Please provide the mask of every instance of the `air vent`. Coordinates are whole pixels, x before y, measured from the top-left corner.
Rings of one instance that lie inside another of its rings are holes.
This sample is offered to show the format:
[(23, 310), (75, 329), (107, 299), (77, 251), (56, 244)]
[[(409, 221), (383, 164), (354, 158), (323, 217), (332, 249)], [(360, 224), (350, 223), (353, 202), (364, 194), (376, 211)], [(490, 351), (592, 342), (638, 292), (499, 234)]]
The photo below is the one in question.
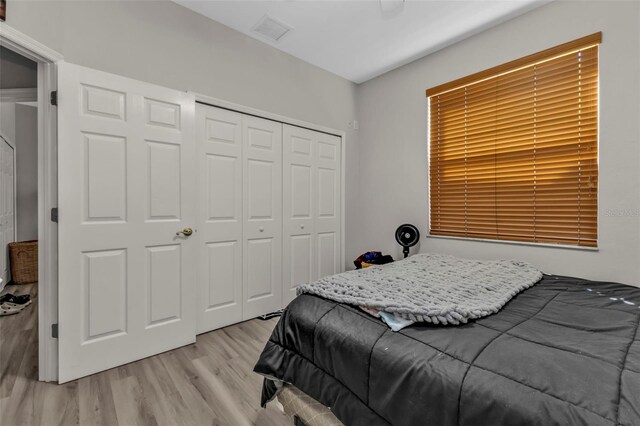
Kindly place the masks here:
[(258, 22), (251, 30), (262, 36), (274, 41), (278, 41), (285, 35), (292, 30), (292, 28), (283, 23), (278, 21), (274, 19), (268, 15), (264, 15)]

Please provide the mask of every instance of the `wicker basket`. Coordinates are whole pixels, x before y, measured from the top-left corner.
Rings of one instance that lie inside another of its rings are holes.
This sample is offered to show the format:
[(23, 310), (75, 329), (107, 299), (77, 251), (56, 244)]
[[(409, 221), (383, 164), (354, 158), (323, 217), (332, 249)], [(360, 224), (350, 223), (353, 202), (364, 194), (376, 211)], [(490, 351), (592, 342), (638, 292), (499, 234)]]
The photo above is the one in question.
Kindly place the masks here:
[(38, 240), (9, 243), (9, 247), (11, 274), (13, 284), (26, 284), (33, 283), (38, 281)]

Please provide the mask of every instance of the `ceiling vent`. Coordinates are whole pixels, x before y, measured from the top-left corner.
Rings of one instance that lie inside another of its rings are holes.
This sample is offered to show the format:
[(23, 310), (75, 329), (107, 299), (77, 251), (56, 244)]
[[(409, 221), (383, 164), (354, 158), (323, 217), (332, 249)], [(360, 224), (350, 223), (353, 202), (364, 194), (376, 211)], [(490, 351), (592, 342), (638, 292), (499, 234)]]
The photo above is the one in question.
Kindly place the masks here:
[(273, 41), (278, 41), (289, 32), (293, 29), (292, 28), (283, 23), (278, 21), (274, 19), (268, 15), (264, 15), (252, 29), (256, 33)]

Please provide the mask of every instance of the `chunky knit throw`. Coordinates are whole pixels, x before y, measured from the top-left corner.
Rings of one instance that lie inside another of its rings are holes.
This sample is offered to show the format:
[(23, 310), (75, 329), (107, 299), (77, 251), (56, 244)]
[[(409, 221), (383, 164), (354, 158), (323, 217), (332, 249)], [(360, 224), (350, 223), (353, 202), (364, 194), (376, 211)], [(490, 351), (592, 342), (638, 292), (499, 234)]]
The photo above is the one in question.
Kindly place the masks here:
[(517, 293), (534, 285), (542, 278), (542, 273), (526, 262), (511, 260), (485, 261), (461, 259), (451, 256), (427, 253), (414, 255), (406, 259), (385, 265), (350, 271), (323, 278), (315, 282), (301, 285), (298, 289), (298, 294), (309, 293), (342, 303), (380, 309), (412, 321), (448, 325), (456, 325), (498, 312)]

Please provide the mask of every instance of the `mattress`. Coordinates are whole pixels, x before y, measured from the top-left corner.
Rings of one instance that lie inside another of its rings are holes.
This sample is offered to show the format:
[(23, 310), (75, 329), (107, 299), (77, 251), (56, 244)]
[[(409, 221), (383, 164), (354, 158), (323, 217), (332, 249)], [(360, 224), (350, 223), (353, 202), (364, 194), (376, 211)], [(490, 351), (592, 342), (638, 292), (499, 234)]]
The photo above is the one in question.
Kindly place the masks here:
[(515, 297), (497, 314), (459, 326), (416, 324), (397, 332), (357, 308), (311, 295), (301, 295), (287, 307), (254, 369), (265, 377), (262, 395), (263, 405), (275, 397), (280, 388), (278, 382), (290, 383), (327, 407), (346, 425), (460, 425), (535, 424), (640, 425), (640, 288), (613, 283), (545, 275), (539, 283)]

